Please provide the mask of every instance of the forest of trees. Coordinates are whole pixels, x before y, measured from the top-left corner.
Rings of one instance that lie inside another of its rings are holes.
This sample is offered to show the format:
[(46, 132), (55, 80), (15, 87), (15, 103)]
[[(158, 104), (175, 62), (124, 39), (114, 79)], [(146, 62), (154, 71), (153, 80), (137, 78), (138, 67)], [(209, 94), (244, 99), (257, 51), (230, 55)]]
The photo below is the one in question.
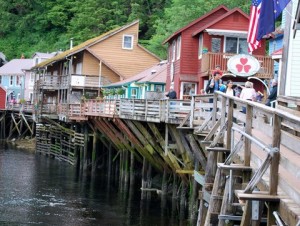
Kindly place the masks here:
[(163, 59), (166, 57), (165, 47), (161, 44), (168, 36), (180, 28), (214, 8), (222, 4), (230, 8), (238, 7), (248, 14), (250, 8), (251, 0), (84, 0), (0, 0), (0, 52), (4, 53), (9, 61), (14, 58), (19, 58), (23, 53), (25, 57), (30, 58), (34, 52), (50, 52), (67, 49), (69, 46), (70, 38), (74, 38), (74, 46), (86, 40), (99, 35), (107, 31), (138, 19), (140, 20), (140, 40), (141, 44)]

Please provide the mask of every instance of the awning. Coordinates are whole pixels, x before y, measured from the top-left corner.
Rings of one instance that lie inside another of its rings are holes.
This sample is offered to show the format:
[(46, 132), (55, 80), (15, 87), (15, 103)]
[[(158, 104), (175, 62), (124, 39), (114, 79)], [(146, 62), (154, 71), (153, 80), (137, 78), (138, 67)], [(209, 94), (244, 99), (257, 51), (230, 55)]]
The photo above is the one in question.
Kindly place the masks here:
[(227, 30), (221, 29), (205, 29), (206, 33), (207, 31), (209, 35), (214, 35), (225, 36), (234, 37), (243, 38), (247, 38), (247, 36), (248, 32), (246, 31)]

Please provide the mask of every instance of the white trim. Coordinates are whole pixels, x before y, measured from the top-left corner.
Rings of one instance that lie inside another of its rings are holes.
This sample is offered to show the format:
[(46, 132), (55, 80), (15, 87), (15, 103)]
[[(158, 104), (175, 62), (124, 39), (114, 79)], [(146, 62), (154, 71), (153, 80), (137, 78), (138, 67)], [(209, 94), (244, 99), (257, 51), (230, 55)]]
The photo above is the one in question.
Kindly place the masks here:
[(202, 58), (203, 50), (203, 34), (202, 32), (199, 36), (198, 41), (198, 59), (201, 59)]
[(206, 32), (208, 32), (208, 34), (213, 35), (226, 36), (242, 38), (247, 38), (248, 32), (248, 31), (229, 30), (219, 29), (205, 29)]
[(176, 47), (177, 51), (177, 52), (176, 55), (177, 53), (176, 59), (179, 60), (180, 59), (181, 49), (181, 37), (180, 35), (177, 39)]
[(175, 63), (176, 55), (176, 41), (174, 40), (172, 44), (172, 50), (171, 55), (172, 53), (172, 58), (171, 58), (173, 63), (174, 61)]
[[(122, 49), (132, 50), (133, 49), (134, 35), (129, 35), (125, 34), (123, 35), (122, 44)], [(131, 47), (129, 48), (124, 46), (125, 42), (125, 38), (127, 37), (130, 37), (131, 39)]]

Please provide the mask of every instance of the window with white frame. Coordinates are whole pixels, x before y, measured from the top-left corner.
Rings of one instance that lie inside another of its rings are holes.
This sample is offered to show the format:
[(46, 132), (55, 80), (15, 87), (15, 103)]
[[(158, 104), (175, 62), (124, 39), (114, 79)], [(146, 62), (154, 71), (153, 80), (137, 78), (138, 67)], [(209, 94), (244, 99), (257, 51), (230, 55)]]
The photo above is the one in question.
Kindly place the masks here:
[(199, 59), (202, 58), (203, 50), (203, 35), (202, 32), (199, 36), (199, 41), (198, 46), (199, 44), (198, 49), (198, 57)]
[(177, 39), (177, 48), (176, 46), (177, 50), (177, 57), (176, 58), (177, 60), (180, 59), (181, 49), (181, 37), (180, 35)]
[(138, 89), (136, 88), (131, 88), (131, 97), (132, 99), (136, 99), (138, 94)]
[(14, 76), (10, 76), (9, 83), (10, 86), (14, 86), (13, 85)]
[(133, 35), (123, 35), (123, 39), (122, 48), (125, 49), (133, 49), (133, 37), (134, 39)]
[(248, 47), (246, 38), (230, 37), (226, 37), (225, 39), (224, 52), (227, 53), (245, 54), (249, 53), (248, 52)]
[(155, 85), (155, 91), (158, 92), (162, 92), (163, 90), (163, 86), (161, 85)]

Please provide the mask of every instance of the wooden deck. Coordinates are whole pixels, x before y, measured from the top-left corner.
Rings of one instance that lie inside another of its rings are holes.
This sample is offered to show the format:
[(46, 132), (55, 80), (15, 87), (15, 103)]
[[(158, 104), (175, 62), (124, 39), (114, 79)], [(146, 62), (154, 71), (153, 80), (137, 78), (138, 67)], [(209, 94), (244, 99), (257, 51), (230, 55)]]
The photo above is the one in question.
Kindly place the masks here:
[[(282, 107), (274, 109), (255, 102), (245, 101), (235, 97), (229, 97), (220, 92), (214, 95), (193, 96), (192, 100), (142, 100), (132, 99), (110, 100), (92, 100), (82, 103), (57, 107), (57, 113), (66, 117), (68, 121), (79, 121), (84, 120), (96, 124), (98, 129), (107, 135), (121, 149), (132, 149), (120, 135), (116, 138), (116, 134), (125, 133), (134, 144), (138, 145), (137, 150), (144, 156), (149, 156), (150, 162), (158, 169), (162, 169), (166, 163), (176, 172), (191, 172), (192, 168), (185, 168), (178, 165), (172, 166), (168, 157), (174, 147), (165, 140), (161, 142), (161, 147), (165, 147), (165, 155), (162, 159), (150, 156), (147, 150), (152, 153), (152, 149), (143, 137), (147, 136), (150, 140), (149, 135), (138, 122), (147, 122), (152, 130), (151, 123), (165, 123), (167, 128), (173, 133), (172, 128), (166, 125), (175, 125), (179, 131), (186, 129), (194, 133), (205, 152), (205, 156), (202, 156), (192, 148), (193, 154), (207, 174), (215, 172), (210, 180), (208, 175), (202, 178), (198, 179), (203, 187), (202, 193), (205, 201), (210, 202), (204, 225), (209, 225), (210, 220), (215, 219), (215, 214), (220, 215), (220, 223), (226, 216), (222, 207), (233, 204), (233, 200), (228, 201), (225, 196), (234, 196), (240, 200), (246, 200), (243, 216), (236, 216), (241, 218), (241, 225), (249, 225), (251, 218), (247, 211), (250, 211), (250, 200), (264, 201), (268, 203), (268, 225), (274, 224), (271, 210), (277, 209), (280, 215), (288, 225), (296, 225), (300, 218), (300, 153), (299, 149), (300, 139), (300, 117)], [(222, 177), (218, 178), (218, 172), (222, 172), (230, 178), (231, 183), (235, 179), (234, 174), (242, 174), (242, 182), (239, 187), (232, 186), (218, 194), (219, 181), (228, 180)], [(124, 121), (137, 134), (141, 133), (137, 129), (144, 132), (139, 141), (128, 131), (118, 131), (104, 119), (113, 117), (116, 126), (124, 129)], [(176, 143), (182, 154), (190, 148), (184, 144)], [(190, 145), (193, 146), (193, 138), (187, 134), (187, 138), (191, 141)], [(211, 198), (218, 196), (224, 197), (222, 201)], [(75, 148), (69, 143), (65, 146), (70, 150)], [(189, 162), (189, 158), (182, 156), (183, 161)], [(242, 107), (246, 107), (246, 114), (241, 111)], [(245, 187), (246, 184), (252, 184), (252, 187)], [(186, 180), (185, 176), (181, 174), (182, 180)], [(214, 102), (210, 103), (210, 98), (214, 98)], [(162, 140), (158, 135), (155, 139)], [(106, 127), (111, 128), (108, 130), (102, 129)], [(142, 145), (147, 147), (145, 151)], [(228, 150), (230, 154), (228, 160)]]

